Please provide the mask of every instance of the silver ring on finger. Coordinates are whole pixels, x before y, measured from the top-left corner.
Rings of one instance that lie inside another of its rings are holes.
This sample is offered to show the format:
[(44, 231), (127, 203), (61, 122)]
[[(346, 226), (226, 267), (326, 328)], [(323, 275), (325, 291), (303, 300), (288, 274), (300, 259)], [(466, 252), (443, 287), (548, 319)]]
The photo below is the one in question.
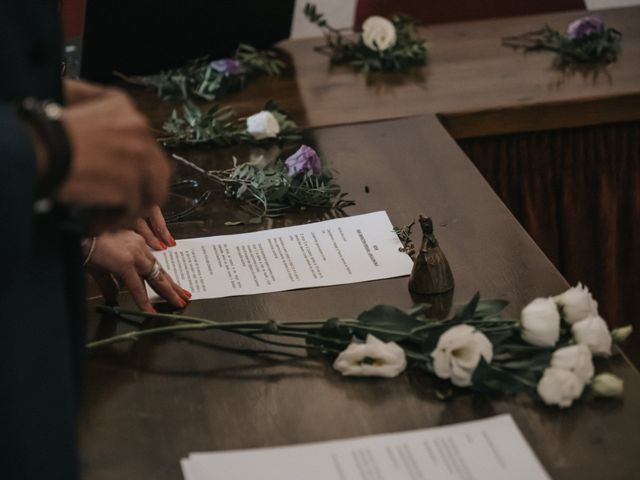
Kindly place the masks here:
[(145, 275), (144, 276), (145, 280), (150, 281), (154, 280), (163, 273), (163, 269), (162, 268), (157, 260), (154, 260), (153, 266), (152, 267), (150, 271)]

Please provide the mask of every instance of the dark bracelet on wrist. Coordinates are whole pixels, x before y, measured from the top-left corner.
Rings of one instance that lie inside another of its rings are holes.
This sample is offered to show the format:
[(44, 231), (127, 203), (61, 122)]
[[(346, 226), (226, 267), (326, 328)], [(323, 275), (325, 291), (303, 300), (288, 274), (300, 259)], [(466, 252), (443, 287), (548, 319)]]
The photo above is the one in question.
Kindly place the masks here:
[(38, 181), (37, 198), (48, 198), (56, 193), (68, 175), (71, 164), (71, 145), (65, 128), (61, 120), (62, 108), (59, 104), (51, 101), (43, 101), (30, 97), (24, 99), (18, 108), (19, 113), (23, 119), (31, 125), (42, 141), (48, 155), (48, 166)]

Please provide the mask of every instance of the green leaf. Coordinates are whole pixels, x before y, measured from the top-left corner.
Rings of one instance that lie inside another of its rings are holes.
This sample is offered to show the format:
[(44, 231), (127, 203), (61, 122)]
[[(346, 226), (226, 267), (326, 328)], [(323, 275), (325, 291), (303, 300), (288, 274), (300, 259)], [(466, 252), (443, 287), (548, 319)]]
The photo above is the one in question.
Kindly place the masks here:
[(359, 321), (366, 325), (370, 325), (397, 330), (409, 333), (414, 328), (423, 325), (424, 323), (396, 307), (388, 305), (378, 305), (369, 310), (362, 312), (358, 317)]
[(476, 292), (472, 298), (467, 304), (462, 306), (457, 309), (454, 317), (449, 321), (452, 325), (464, 323), (472, 319), (473, 317), (479, 302), (480, 296), (479, 292)]
[(481, 391), (485, 391), (503, 393), (517, 393), (523, 391), (528, 390), (528, 387), (511, 374), (502, 371), (493, 367), (482, 357), (481, 357), (472, 377), (472, 385), (477, 389)]
[(483, 299), (478, 302), (473, 318), (480, 319), (492, 317), (497, 315), (503, 311), (509, 303), (507, 300), (501, 299)]

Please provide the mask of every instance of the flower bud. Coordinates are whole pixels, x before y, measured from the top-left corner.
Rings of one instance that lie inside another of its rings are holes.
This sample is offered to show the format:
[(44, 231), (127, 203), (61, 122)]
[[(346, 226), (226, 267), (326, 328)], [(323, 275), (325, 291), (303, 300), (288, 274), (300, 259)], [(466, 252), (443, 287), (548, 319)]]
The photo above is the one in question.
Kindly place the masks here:
[(524, 341), (531, 344), (539, 346), (554, 346), (558, 340), (560, 332), (560, 316), (556, 305), (553, 299), (549, 298), (537, 298), (527, 305), (521, 312), (521, 325), (522, 329), (521, 336)]
[(612, 338), (606, 323), (600, 316), (590, 316), (572, 325), (572, 332), (576, 343), (586, 345), (591, 351), (593, 355), (607, 357), (611, 355)]
[(617, 328), (611, 331), (612, 340), (616, 343), (621, 343), (625, 341), (629, 337), (633, 331), (632, 325), (628, 325), (621, 327)]
[(624, 381), (615, 375), (608, 373), (602, 373), (593, 378), (590, 384), (590, 388), (596, 395), (606, 397), (619, 397), (623, 395), (624, 389)]
[(592, 315), (598, 315), (598, 304), (593, 298), (588, 288), (580, 283), (576, 286), (571, 288), (554, 298), (561, 310), (563, 317), (567, 323), (572, 324), (585, 318)]

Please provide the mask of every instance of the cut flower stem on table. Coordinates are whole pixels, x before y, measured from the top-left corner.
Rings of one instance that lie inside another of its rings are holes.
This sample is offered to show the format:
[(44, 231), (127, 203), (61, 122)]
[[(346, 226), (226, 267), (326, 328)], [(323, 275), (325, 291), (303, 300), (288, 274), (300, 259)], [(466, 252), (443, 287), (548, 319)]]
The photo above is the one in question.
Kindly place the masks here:
[[(515, 394), (523, 392), (548, 404), (564, 408), (570, 406), (588, 390), (590, 396), (617, 397), (623, 395), (623, 381), (610, 373), (594, 376), (592, 356), (608, 356), (612, 352), (601, 349), (610, 333), (595, 329), (585, 342), (575, 337), (562, 315), (563, 310), (576, 311), (575, 306), (593, 301), (587, 288), (580, 286), (576, 291), (550, 299), (552, 304), (537, 302), (518, 320), (503, 319), (502, 313), (508, 302), (501, 299), (481, 299), (478, 293), (466, 304), (458, 307), (451, 318), (441, 321), (426, 316), (428, 305), (420, 304), (406, 311), (389, 305), (378, 305), (353, 318), (330, 318), (326, 320), (282, 322), (273, 320), (225, 322), (177, 314), (148, 313), (107, 306), (97, 307), (98, 312), (126, 319), (129, 324), (136, 319), (157, 319), (172, 322), (156, 327), (143, 328), (143, 322), (138, 322), (139, 329), (90, 342), (87, 346), (91, 351), (120, 343), (130, 343), (146, 337), (204, 330), (220, 330), (244, 336), (277, 347), (319, 351), (333, 358), (334, 369), (347, 376), (395, 377), (408, 367), (451, 382), (454, 386), (492, 394)], [(538, 335), (545, 329), (559, 334), (553, 344), (542, 346), (527, 340), (525, 323), (535, 321)], [(558, 315), (550, 315), (547, 309), (555, 308)], [(285, 339), (304, 340), (304, 343), (293, 343)], [(591, 322), (588, 317), (573, 323)], [(600, 337), (602, 341), (594, 342), (594, 337)]]

